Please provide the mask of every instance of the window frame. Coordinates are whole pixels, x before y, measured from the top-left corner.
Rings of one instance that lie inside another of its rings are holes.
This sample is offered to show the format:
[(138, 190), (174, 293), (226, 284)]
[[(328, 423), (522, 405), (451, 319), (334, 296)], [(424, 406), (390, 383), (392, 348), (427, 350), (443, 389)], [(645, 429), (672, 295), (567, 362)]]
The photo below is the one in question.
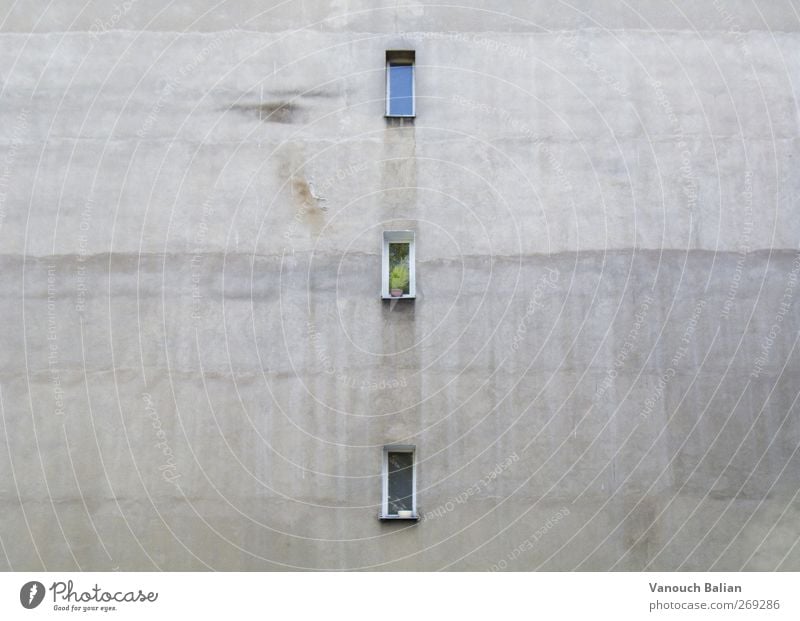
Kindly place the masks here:
[[(415, 249), (415, 232), (410, 230), (384, 230), (382, 238), (381, 283), (381, 299), (395, 300), (416, 298)], [(396, 297), (391, 296), (389, 277), (389, 247), (390, 243), (399, 243), (409, 243), (408, 265), (409, 269), (409, 293)]]
[[(417, 504), (417, 458), (415, 445), (386, 445), (383, 447), (382, 468), (382, 499), (380, 515), (380, 520), (398, 520), (415, 521), (419, 520)], [(388, 466), (389, 453), (396, 453), (411, 453), (412, 457), (412, 513), (411, 517), (402, 517), (396, 514), (389, 514), (388, 510), (389, 464)]]
[[(416, 118), (416, 73), (415, 50), (386, 50), (385, 73), (385, 118)], [(393, 114), (391, 111), (391, 90), (390, 67), (393, 65), (411, 67), (411, 114)]]

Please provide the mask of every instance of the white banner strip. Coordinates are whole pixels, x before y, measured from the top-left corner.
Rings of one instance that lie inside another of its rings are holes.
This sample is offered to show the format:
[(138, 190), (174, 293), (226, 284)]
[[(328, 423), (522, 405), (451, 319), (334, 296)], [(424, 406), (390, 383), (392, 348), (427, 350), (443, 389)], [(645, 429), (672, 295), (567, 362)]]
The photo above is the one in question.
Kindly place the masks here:
[(112, 573), (0, 573), (0, 619), (187, 619), (197, 615), (204, 619), (346, 619), (350, 621), (386, 619), (528, 619), (580, 618), (625, 620), (690, 618), (695, 619), (779, 620), (800, 618), (798, 603), (798, 575), (794, 573), (480, 573)]

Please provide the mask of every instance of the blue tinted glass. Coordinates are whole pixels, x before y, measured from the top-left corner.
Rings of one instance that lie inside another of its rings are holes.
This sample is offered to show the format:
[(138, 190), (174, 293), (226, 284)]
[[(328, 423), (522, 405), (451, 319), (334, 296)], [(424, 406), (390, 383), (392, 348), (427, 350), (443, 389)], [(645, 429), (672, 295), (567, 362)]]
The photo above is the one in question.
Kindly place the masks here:
[(393, 65), (389, 64), (389, 115), (413, 115), (413, 65)]

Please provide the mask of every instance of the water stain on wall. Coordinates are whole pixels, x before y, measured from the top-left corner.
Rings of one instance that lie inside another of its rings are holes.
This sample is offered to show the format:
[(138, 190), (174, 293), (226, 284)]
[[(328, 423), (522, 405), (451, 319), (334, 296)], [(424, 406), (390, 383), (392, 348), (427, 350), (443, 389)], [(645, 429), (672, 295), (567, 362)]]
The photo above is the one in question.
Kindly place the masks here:
[(287, 101), (277, 101), (249, 104), (233, 104), (230, 109), (249, 115), (257, 117), (260, 121), (285, 124), (296, 123), (303, 109), (300, 105)]

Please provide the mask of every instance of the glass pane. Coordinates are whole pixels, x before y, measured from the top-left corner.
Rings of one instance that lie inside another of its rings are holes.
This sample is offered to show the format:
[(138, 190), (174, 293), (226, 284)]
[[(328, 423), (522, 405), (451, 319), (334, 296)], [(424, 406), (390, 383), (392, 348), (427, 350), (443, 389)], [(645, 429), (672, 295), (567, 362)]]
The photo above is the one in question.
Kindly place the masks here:
[(402, 510), (413, 510), (413, 452), (388, 452), (388, 515), (395, 515)]
[(410, 291), (410, 281), (409, 250), (410, 244), (407, 242), (389, 242), (389, 282), (390, 294), (395, 297), (402, 295), (408, 295)]
[(403, 65), (389, 64), (389, 115), (404, 115), (409, 116), (413, 115), (413, 65), (408, 64)]

